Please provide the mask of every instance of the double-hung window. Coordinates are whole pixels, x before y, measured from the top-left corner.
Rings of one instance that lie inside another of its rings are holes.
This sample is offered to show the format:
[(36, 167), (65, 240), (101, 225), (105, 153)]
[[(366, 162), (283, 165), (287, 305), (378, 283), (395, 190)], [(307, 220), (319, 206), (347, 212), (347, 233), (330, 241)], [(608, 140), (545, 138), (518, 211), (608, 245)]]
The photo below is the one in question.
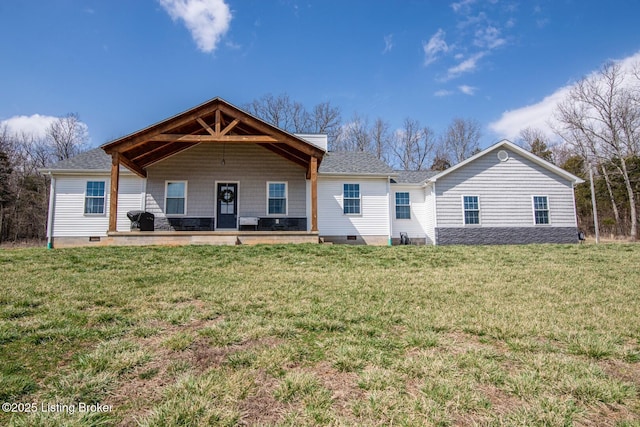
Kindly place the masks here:
[(534, 221), (536, 225), (540, 225), (549, 224), (549, 212), (548, 201), (547, 196), (533, 196)]
[(105, 181), (89, 181), (86, 183), (85, 204), (84, 213), (91, 215), (103, 215), (105, 212)]
[(361, 212), (361, 204), (360, 189), (359, 184), (343, 184), (343, 213), (346, 215), (359, 215)]
[(479, 200), (478, 196), (463, 196), (464, 216), (464, 225), (480, 225), (479, 204)]
[(410, 210), (410, 197), (409, 192), (395, 192), (396, 214), (396, 219), (411, 219)]
[(187, 181), (166, 181), (165, 214), (168, 215), (186, 215), (187, 195)]
[(287, 215), (287, 182), (267, 182), (268, 200), (267, 202), (268, 206), (268, 215)]

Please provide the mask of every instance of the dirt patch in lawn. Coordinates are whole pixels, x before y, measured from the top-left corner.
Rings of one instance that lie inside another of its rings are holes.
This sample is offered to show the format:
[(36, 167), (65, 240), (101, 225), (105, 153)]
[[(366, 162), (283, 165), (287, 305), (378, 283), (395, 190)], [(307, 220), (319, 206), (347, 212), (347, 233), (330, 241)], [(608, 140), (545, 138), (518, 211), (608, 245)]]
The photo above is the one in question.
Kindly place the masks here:
[[(163, 321), (153, 320), (146, 325), (150, 328), (159, 330), (154, 335), (144, 338), (135, 338), (135, 342), (153, 358), (149, 362), (135, 368), (132, 372), (121, 378), (119, 387), (111, 393), (110, 398), (105, 403), (117, 408), (122, 408), (123, 416), (120, 426), (131, 426), (138, 425), (138, 420), (149, 414), (150, 408), (162, 399), (167, 386), (175, 384), (177, 379), (186, 372), (193, 371), (200, 373), (223, 365), (230, 355), (240, 351), (261, 347), (277, 346), (281, 340), (271, 337), (246, 340), (240, 343), (222, 347), (212, 346), (207, 338), (198, 335), (198, 331), (206, 328), (213, 327), (224, 318), (219, 317), (212, 319), (196, 319), (181, 325), (174, 325)], [(179, 350), (168, 348), (166, 343), (175, 337), (182, 335), (192, 336), (193, 340), (186, 348)], [(264, 401), (262, 412), (275, 413), (273, 402), (267, 401), (269, 393), (258, 394), (258, 402)], [(193, 306), (197, 313), (206, 308), (201, 303), (190, 301), (187, 305)], [(263, 405), (253, 404), (257, 407)]]
[(273, 425), (283, 420), (285, 414), (293, 410), (292, 403), (283, 403), (274, 398), (274, 394), (279, 381), (262, 370), (258, 372), (255, 381), (255, 392), (246, 397), (240, 404), (240, 410), (242, 414), (241, 424), (246, 425)]

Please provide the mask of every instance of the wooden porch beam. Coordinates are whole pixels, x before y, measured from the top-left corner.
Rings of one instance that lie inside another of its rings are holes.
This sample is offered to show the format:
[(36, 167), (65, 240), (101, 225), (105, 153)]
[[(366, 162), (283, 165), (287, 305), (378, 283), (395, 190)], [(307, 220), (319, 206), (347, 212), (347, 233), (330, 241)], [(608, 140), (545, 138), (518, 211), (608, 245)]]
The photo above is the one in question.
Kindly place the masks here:
[(210, 135), (215, 136), (216, 134), (214, 130), (201, 118), (197, 118), (197, 121)]
[(318, 195), (317, 184), (318, 160), (316, 157), (312, 157), (309, 166), (310, 171), (311, 189), (311, 232), (318, 232), (318, 217), (317, 213), (318, 209), (318, 204), (317, 197)]
[[(141, 131), (134, 134), (122, 141), (117, 143), (117, 150), (123, 152), (129, 150), (131, 148), (147, 141), (154, 140), (154, 135), (162, 134), (181, 127), (194, 121), (199, 117), (203, 117), (216, 111), (219, 107), (219, 103), (215, 103), (199, 110), (195, 110), (182, 116), (178, 119), (172, 120), (168, 120), (157, 126), (154, 126), (155, 129), (151, 132)], [(109, 147), (106, 147), (105, 151), (110, 154), (115, 151), (116, 146)]]
[(221, 135), (222, 136), (226, 135), (229, 132), (237, 125), (241, 122), (240, 121), (239, 119), (234, 119), (233, 121), (222, 130)]
[(227, 143), (240, 142), (252, 142), (256, 143), (273, 142), (278, 142), (278, 140), (270, 136), (264, 135), (221, 135), (217, 136), (211, 135), (172, 134), (160, 134), (149, 139), (151, 140), (161, 142), (193, 142), (197, 143), (208, 142), (223, 142)]
[(259, 144), (263, 147), (286, 159), (291, 161), (303, 167), (308, 169), (309, 165), (309, 161), (299, 157), (274, 144)]
[(221, 114), (220, 109), (217, 109), (215, 112), (215, 131), (216, 135), (219, 135), (220, 134), (221, 124)]
[(127, 158), (123, 155), (120, 155), (119, 158), (120, 162), (126, 167), (137, 175), (141, 177), (142, 178), (146, 178), (147, 176), (147, 172), (141, 167), (135, 163), (131, 160)]
[[(223, 104), (221, 104), (218, 109), (229, 116), (240, 116), (241, 121), (252, 128), (261, 133), (268, 134), (273, 134), (273, 128), (265, 123), (241, 111), (235, 111)], [(282, 139), (278, 142), (283, 142), (288, 144), (307, 155), (321, 155), (322, 151), (320, 148), (316, 148), (311, 145), (298, 140), (286, 132), (282, 132)]]
[(143, 167), (147, 167), (150, 165), (172, 156), (188, 148), (192, 147), (194, 143), (183, 143), (166, 144), (161, 150), (154, 151), (153, 155), (142, 158), (138, 161)]
[(110, 232), (117, 232), (117, 220), (118, 198), (119, 179), (120, 153), (114, 152), (112, 156), (111, 174), (110, 185), (109, 225), (108, 230)]

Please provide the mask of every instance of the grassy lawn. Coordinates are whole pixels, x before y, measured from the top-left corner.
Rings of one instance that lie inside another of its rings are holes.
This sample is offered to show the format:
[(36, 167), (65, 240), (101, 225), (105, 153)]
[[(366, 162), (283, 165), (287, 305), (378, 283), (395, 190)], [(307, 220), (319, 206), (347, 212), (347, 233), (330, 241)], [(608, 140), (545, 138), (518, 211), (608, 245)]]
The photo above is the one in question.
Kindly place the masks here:
[[(37, 404), (35, 413), (0, 412), (0, 425), (133, 425), (152, 426), (195, 425), (534, 425), (639, 426), (640, 420), (640, 244), (542, 245), (498, 247), (355, 247), (330, 245), (148, 248), (16, 249), (0, 251), (0, 402)], [(79, 403), (111, 405), (109, 412), (79, 412)], [(75, 413), (46, 409), (57, 404), (77, 409)]]

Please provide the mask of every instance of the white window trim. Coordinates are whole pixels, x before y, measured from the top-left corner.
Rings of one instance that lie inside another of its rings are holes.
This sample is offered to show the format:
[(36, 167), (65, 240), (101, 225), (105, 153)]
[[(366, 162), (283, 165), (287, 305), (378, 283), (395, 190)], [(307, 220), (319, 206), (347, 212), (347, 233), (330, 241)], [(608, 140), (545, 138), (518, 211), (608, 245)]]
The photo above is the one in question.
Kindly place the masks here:
[[(411, 220), (412, 219), (411, 210), (412, 212), (411, 192), (409, 191), (395, 191), (394, 194), (394, 205), (395, 203), (394, 215), (396, 220), (403, 221)], [(408, 206), (409, 208), (409, 217), (407, 218), (398, 218), (397, 215), (397, 207), (399, 206)], [(409, 202), (408, 205), (398, 205), (397, 202), (397, 196), (395, 196), (399, 193), (404, 193), (408, 194), (409, 198)]]
[[(348, 216), (362, 216), (363, 207), (362, 204), (362, 192), (360, 187), (360, 183), (353, 183), (345, 182), (347, 183), (342, 183), (342, 201), (343, 201), (342, 205), (343, 215)], [(359, 200), (359, 212), (357, 213), (346, 213), (344, 212), (345, 208), (345, 200), (348, 200)], [(345, 196), (345, 190), (344, 186), (347, 184), (352, 185), (358, 185), (359, 193), (359, 194), (358, 198), (351, 198), (353, 197), (347, 198)]]
[[(462, 216), (462, 223), (464, 227), (478, 227), (482, 225), (481, 204), (481, 199), (479, 195), (471, 194), (463, 194), (462, 196), (461, 194)], [(465, 209), (464, 198), (466, 197), (476, 197), (478, 202), (478, 224), (467, 224), (465, 220)]]
[[(108, 191), (106, 181), (104, 180), (86, 180), (85, 183), (84, 199), (83, 214), (85, 216), (97, 217), (106, 216), (107, 212), (107, 195)], [(89, 182), (102, 182), (104, 185), (104, 193), (102, 197), (103, 201), (103, 213), (86, 213), (87, 205), (87, 199), (90, 198), (94, 199), (101, 197), (93, 196), (87, 196), (87, 186)]]
[[(188, 197), (188, 180), (165, 180), (164, 196), (164, 212), (166, 217), (183, 217), (187, 216), (188, 208), (187, 210), (188, 203), (187, 205)], [(184, 214), (167, 214), (167, 204), (168, 184), (171, 183), (184, 183)]]
[[(532, 209), (532, 217), (533, 225), (543, 227), (552, 225), (551, 224), (551, 217), (550, 200), (548, 196), (549, 195), (532, 195), (531, 197)], [(536, 214), (535, 216), (536, 211), (535, 204), (535, 197), (543, 197), (546, 199), (547, 209), (546, 208), (548, 219), (548, 223), (544, 224), (540, 224), (536, 223)]]
[[(286, 217), (288, 214), (289, 203), (288, 190), (288, 181), (266, 181), (266, 215), (270, 217)], [(273, 214), (269, 213), (269, 184), (285, 184), (285, 213), (281, 213)]]

